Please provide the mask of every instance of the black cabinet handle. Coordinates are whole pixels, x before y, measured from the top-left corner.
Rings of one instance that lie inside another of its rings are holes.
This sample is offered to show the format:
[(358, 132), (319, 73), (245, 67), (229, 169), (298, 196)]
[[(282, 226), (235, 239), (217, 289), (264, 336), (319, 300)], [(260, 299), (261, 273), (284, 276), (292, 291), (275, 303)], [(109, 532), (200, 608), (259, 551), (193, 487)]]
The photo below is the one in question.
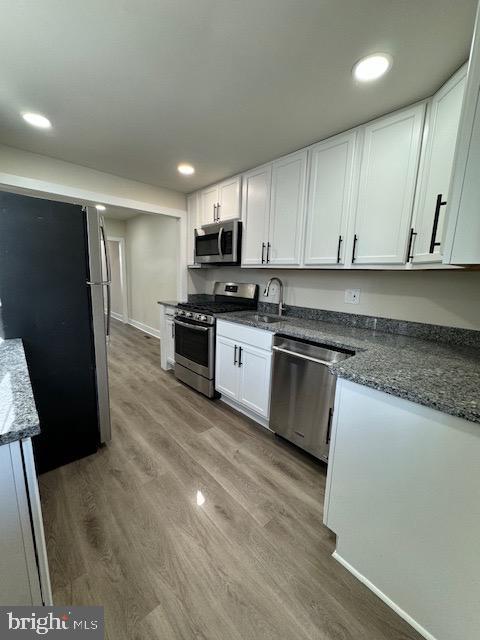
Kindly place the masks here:
[(265, 248), (266, 246), (264, 242), (262, 242), (262, 248), (261, 259), (261, 263), (263, 264), (265, 263), (264, 254)]
[(235, 345), (234, 350), (234, 365), (238, 364), (237, 363), (237, 347), (238, 349), (237, 345)]
[(414, 237), (416, 237), (417, 233), (415, 232), (413, 226), (410, 230), (408, 246), (407, 251), (406, 262), (412, 261), (414, 257), (413, 252), (412, 254), (413, 242)]
[(213, 207), (213, 219), (215, 223), (216, 220), (216, 206), (218, 205), (214, 204)]
[(440, 212), (440, 207), (446, 205), (448, 201), (442, 201), (442, 194), (438, 194), (437, 197), (435, 209), (433, 225), (431, 238), (429, 252), (431, 254), (433, 254), (436, 246), (440, 246), (441, 242), (436, 242), (436, 238), (438, 227), (439, 218)]
[(241, 367), (243, 363), (242, 362), (242, 358), (241, 360), (242, 354), (242, 347), (239, 347), (238, 365), (240, 367)]
[(326, 438), (326, 442), (327, 446), (330, 443), (333, 414), (333, 408), (330, 408), (329, 411), (328, 422)]
[(270, 259), (270, 251), (271, 245), (269, 241), (267, 244), (267, 245), (266, 263), (269, 263)]
[(343, 239), (341, 235), (340, 234), (338, 239), (337, 254), (337, 264), (341, 263), (340, 262), (340, 259), (341, 245), (343, 241)]
[(355, 233), (354, 238), (352, 252), (352, 257), (351, 262), (353, 263), (355, 262), (355, 258), (356, 248), (358, 240), (358, 237)]
[(219, 213), (221, 205), (219, 204), (221, 203), (217, 203), (216, 222), (217, 221), (221, 220), (220, 219), (220, 213)]

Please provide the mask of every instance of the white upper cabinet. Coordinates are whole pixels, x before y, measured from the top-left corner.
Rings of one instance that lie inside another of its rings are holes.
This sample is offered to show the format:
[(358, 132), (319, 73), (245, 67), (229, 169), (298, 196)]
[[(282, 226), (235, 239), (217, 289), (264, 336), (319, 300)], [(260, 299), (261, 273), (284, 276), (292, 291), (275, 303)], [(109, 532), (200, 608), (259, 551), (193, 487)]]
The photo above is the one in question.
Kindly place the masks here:
[(359, 188), (355, 219), (354, 236), (351, 240), (352, 260), (355, 264), (401, 264), (405, 262), (419, 158), (425, 107), (423, 103), (378, 119), (364, 127), (364, 143), (361, 161)]
[(243, 175), (242, 216), (244, 228), (242, 246), (242, 265), (260, 265), (265, 263), (268, 235), (272, 166), (266, 164)]
[(202, 224), (208, 224), (227, 220), (240, 217), (241, 176), (237, 176), (226, 180), (218, 184), (208, 187), (200, 192), (201, 207), (201, 216)]
[(194, 193), (187, 196), (187, 265), (194, 265), (194, 231), (196, 227), (200, 225), (198, 218), (198, 193)]
[(442, 258), (442, 242), (446, 205), (449, 198), (449, 188), (466, 79), (466, 64), (436, 93), (428, 107), (424, 149), (422, 154), (414, 213), (412, 251), (414, 263), (423, 263), (440, 262)]
[(240, 217), (241, 177), (238, 176), (224, 181), (218, 185), (218, 196), (217, 219), (219, 221)]
[(272, 186), (270, 203), (269, 234), (267, 245), (267, 255), (266, 259), (269, 265), (299, 265), (301, 260), (301, 249), (305, 202), (307, 150), (303, 150), (272, 162)]
[(444, 262), (454, 264), (480, 264), (480, 73), (480, 6), (475, 31), (475, 40), (472, 48), (456, 150), (449, 202), (447, 209), (448, 227), (445, 241)]
[(309, 183), (306, 221), (304, 265), (323, 265), (344, 264), (345, 260), (347, 227), (349, 217), (353, 204), (354, 170), (354, 161), (358, 132), (354, 131), (334, 137), (310, 148), (308, 163)]
[(201, 222), (200, 226), (204, 224), (214, 224), (217, 220), (218, 194), (218, 185), (213, 185), (201, 191), (199, 196), (200, 200), (200, 218)]

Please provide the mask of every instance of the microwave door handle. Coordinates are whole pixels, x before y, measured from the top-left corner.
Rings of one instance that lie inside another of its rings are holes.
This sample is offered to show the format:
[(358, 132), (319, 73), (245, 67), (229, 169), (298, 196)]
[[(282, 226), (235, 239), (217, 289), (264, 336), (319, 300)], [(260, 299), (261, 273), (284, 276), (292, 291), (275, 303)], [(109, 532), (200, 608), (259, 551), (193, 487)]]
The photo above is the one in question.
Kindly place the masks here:
[(218, 250), (220, 258), (223, 258), (222, 246), (221, 245), (222, 243), (223, 227), (221, 227), (218, 234)]

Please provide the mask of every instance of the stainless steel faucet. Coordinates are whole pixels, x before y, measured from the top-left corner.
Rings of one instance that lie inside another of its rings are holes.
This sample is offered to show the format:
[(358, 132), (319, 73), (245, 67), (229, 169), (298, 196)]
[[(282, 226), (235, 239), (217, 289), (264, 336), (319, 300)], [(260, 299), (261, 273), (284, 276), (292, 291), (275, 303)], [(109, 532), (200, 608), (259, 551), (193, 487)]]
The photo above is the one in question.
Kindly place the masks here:
[(264, 296), (268, 296), (269, 294), (270, 287), (273, 281), (277, 282), (279, 286), (279, 293), (278, 314), (281, 317), (285, 309), (284, 298), (283, 300), (284, 287), (282, 281), (277, 277), (271, 277), (268, 281), (265, 287)]

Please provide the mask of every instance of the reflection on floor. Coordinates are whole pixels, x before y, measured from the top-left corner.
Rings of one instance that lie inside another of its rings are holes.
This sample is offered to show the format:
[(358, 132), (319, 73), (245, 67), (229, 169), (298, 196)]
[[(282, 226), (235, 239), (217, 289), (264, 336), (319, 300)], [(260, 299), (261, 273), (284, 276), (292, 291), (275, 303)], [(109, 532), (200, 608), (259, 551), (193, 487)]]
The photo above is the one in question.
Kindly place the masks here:
[(322, 506), (325, 483), (325, 467), (286, 444), (218, 402), (208, 401), (159, 368), (158, 341), (115, 321), (110, 354), (110, 376), (114, 440), (95, 455), (41, 476), (41, 489), (55, 604), (104, 604), (108, 639), (177, 640), (181, 639), (236, 640), (406, 640), (420, 637), (331, 557), (335, 537), (322, 524)]

